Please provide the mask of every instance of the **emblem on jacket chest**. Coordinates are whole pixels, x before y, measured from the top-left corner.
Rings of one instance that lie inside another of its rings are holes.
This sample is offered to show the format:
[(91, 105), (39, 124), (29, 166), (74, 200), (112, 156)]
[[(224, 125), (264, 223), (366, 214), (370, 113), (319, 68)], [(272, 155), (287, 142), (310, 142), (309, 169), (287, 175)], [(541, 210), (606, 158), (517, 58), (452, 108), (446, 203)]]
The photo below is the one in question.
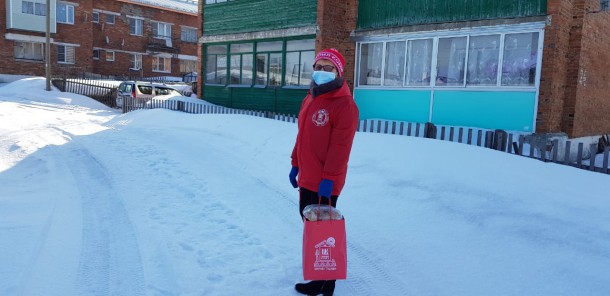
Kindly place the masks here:
[(327, 124), (329, 120), (329, 113), (328, 111), (324, 109), (321, 109), (319, 110), (313, 114), (312, 119), (313, 122), (316, 126), (321, 127)]

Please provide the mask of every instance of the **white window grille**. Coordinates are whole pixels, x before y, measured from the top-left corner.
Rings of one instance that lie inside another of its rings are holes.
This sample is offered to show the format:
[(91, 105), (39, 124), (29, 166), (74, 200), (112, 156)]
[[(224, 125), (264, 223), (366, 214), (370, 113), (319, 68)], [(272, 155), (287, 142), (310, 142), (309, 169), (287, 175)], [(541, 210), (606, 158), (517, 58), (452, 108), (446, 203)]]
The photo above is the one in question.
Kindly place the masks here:
[(36, 61), (44, 61), (44, 47), (42, 43), (24, 42), (16, 41), (14, 48), (14, 55), (15, 59), (31, 60)]
[(133, 18), (129, 18), (130, 28), (130, 33), (131, 35), (135, 35), (142, 36), (143, 34), (143, 20), (141, 19)]
[(74, 6), (63, 3), (57, 3), (56, 15), (58, 24), (59, 23), (70, 24), (74, 24)]
[(75, 62), (75, 47), (62, 45), (58, 45), (57, 50), (58, 48), (58, 56), (57, 61), (60, 63), (74, 64)]

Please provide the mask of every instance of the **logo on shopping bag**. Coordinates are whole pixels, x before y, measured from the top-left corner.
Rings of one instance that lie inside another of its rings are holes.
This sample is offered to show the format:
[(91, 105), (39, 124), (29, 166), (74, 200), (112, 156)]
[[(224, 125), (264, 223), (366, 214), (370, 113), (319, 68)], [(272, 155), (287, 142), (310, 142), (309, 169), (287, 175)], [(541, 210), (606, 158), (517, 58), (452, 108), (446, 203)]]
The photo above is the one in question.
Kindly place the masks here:
[(332, 251), (335, 246), (335, 241), (334, 237), (330, 237), (325, 240), (315, 245), (315, 255), (314, 270), (337, 270), (337, 265), (334, 258), (332, 256)]

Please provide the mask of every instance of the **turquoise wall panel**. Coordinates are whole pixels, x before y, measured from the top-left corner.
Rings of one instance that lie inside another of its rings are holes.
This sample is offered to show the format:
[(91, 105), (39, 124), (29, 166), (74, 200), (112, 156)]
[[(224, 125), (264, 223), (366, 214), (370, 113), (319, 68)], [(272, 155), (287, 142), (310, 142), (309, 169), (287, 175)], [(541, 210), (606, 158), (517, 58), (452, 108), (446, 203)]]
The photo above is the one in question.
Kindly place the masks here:
[(431, 90), (383, 90), (361, 89), (356, 89), (354, 92), (354, 97), (360, 112), (360, 119), (374, 119), (378, 118), (383, 119), (412, 122), (428, 122), (429, 117), (431, 94)]
[(462, 126), (468, 126), (492, 129), (501, 129), (515, 131), (533, 132), (536, 97), (536, 92), (500, 91), (442, 91), (436, 90), (434, 94), (432, 122), (439, 125)]

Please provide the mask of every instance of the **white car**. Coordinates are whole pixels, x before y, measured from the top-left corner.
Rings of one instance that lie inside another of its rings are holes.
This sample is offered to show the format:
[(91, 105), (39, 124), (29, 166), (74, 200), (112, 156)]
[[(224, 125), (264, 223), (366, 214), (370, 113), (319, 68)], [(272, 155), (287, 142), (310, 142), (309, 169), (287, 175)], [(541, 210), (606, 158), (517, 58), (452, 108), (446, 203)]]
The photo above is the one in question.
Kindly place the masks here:
[(125, 101), (129, 99), (133, 99), (133, 106), (142, 106), (151, 99), (156, 96), (167, 95), (173, 95), (180, 96), (181, 94), (175, 89), (173, 87), (158, 83), (143, 82), (129, 81), (125, 81), (120, 84), (118, 88), (116, 100), (116, 107), (122, 108)]

